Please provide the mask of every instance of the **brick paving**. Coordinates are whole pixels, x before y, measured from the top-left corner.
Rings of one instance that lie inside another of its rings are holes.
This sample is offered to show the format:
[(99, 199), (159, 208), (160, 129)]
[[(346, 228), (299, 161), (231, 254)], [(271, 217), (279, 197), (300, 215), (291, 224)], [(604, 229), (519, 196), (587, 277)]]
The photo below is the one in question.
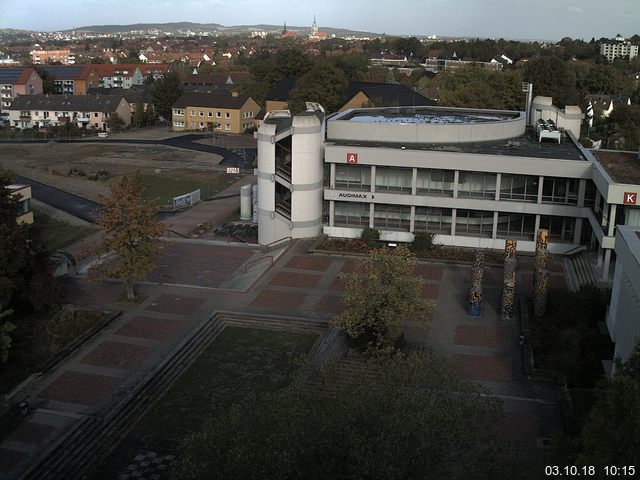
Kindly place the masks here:
[(321, 278), (319, 275), (314, 275), (284, 271), (277, 273), (271, 282), (272, 286), (290, 287), (306, 289), (311, 289), (316, 286)]
[(344, 263), (341, 269), (341, 273), (354, 273), (356, 270), (359, 263), (359, 261), (354, 259), (347, 259)]
[(147, 358), (153, 349), (149, 347), (110, 341), (104, 341), (88, 354), (79, 360), (79, 362), (92, 365), (113, 368), (130, 368), (136, 366)]
[(343, 311), (344, 307), (342, 300), (340, 296), (332, 295), (324, 295), (316, 305), (316, 309), (323, 313), (331, 314), (333, 315), (341, 313)]
[(414, 270), (414, 274), (423, 277), (427, 281), (435, 281), (440, 282), (442, 279), (443, 271), (443, 267), (439, 265), (435, 265), (425, 264), (420, 263), (415, 266)]
[(57, 428), (53, 426), (40, 423), (29, 422), (25, 422), (14, 431), (11, 439), (23, 442), (32, 442), (44, 439), (51, 435)]
[(335, 277), (329, 286), (329, 289), (335, 291), (340, 291), (338, 292), (344, 291), (345, 287), (345, 282), (342, 278), (338, 277)]
[(298, 310), (306, 298), (308, 294), (297, 292), (285, 291), (270, 289), (265, 289), (249, 304), (254, 307), (259, 307), (282, 310)]
[(487, 347), (508, 347), (512, 342), (510, 336), (511, 329), (507, 327), (500, 327), (493, 325), (457, 325), (455, 332), (455, 344), (460, 345)]
[(509, 382), (513, 379), (512, 370), (512, 359), (509, 357), (503, 357), (480, 355), (469, 355), (457, 354), (452, 357), (465, 378), (476, 381), (482, 381), (504, 383)]
[(439, 291), (439, 286), (438, 284), (434, 284), (426, 283), (427, 284), (423, 284), (422, 290), (423, 296), (429, 299), (437, 299)]
[(157, 340), (165, 340), (175, 333), (183, 324), (177, 321), (143, 316), (136, 316), (130, 320), (115, 332), (118, 335), (143, 338), (147, 338)]
[(73, 403), (91, 406), (105, 400), (113, 391), (115, 387), (120, 381), (120, 379), (96, 374), (72, 371), (67, 371), (41, 392), (40, 396), (50, 400)]
[(187, 296), (163, 294), (153, 300), (145, 310), (154, 311), (172, 314), (186, 315), (192, 315), (206, 302), (206, 298)]
[(311, 270), (320, 271), (326, 271), (332, 262), (332, 258), (317, 256), (306, 256), (298, 255), (291, 258), (284, 268), (297, 269)]

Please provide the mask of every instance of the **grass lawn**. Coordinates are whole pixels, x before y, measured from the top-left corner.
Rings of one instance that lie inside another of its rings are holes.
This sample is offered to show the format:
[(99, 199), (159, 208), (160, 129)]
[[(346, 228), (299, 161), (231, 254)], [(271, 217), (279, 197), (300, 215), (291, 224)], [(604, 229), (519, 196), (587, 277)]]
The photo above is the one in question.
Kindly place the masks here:
[(169, 174), (145, 174), (141, 175), (144, 188), (143, 196), (146, 200), (152, 202), (159, 207), (172, 208), (174, 197), (193, 192), (199, 188), (201, 191), (201, 198), (204, 199), (215, 195), (239, 179), (240, 175), (229, 175), (225, 173), (217, 172), (212, 172), (198, 175), (186, 173), (182, 174), (173, 172)]
[(118, 472), (125, 469), (139, 450), (150, 450), (163, 454), (176, 452), (179, 447), (179, 442), (189, 434), (198, 430), (207, 418), (224, 412), (233, 404), (252, 392), (272, 391), (287, 385), (298, 366), (297, 359), (307, 354), (318, 337), (311, 334), (292, 333), (236, 327), (226, 327), (221, 333), (199, 356), (194, 362), (178, 379), (168, 392), (157, 401), (133, 427), (129, 433), (106, 460), (94, 470), (90, 477), (95, 480), (118, 478)]
[(38, 211), (34, 211), (35, 225), (41, 229), (41, 238), (46, 248), (50, 251), (62, 249), (76, 242), (97, 231), (97, 227), (91, 226), (74, 226), (62, 221), (54, 219)]

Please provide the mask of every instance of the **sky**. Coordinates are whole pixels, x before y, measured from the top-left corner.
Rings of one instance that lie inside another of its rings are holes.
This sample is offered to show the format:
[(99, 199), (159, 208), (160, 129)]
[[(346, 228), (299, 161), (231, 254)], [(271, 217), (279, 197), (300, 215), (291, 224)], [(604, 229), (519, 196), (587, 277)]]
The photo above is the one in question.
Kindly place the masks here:
[(485, 38), (539, 39), (557, 41), (566, 36), (588, 40), (592, 38), (613, 37), (619, 33), (627, 37), (640, 32), (640, 0), (377, 0), (201, 0), (49, 0), (42, 2), (29, 2), (22, 0), (0, 0), (0, 27), (44, 31), (63, 30), (92, 25), (181, 22), (217, 23), (227, 26), (257, 24), (267, 24), (295, 26), (310, 26), (315, 13), (320, 29), (324, 26), (398, 35), (420, 35), (461, 36)]

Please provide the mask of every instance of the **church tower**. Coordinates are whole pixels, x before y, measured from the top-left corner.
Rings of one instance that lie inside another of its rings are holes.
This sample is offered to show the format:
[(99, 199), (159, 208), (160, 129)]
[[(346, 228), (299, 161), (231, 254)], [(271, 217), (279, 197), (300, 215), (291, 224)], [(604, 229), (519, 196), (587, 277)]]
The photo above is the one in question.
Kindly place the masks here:
[(314, 13), (314, 18), (313, 23), (311, 27), (311, 35), (313, 36), (317, 36), (318, 32), (318, 28), (316, 20), (316, 16)]

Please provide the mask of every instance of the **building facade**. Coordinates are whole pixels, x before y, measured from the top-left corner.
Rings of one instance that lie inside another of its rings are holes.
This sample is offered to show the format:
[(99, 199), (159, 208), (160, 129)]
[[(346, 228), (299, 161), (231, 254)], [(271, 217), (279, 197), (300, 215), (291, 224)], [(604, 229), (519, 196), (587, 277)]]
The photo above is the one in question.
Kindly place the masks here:
[(618, 34), (615, 39), (609, 40), (600, 44), (600, 54), (606, 57), (610, 62), (617, 58), (627, 58), (631, 59), (638, 56), (638, 45), (632, 44), (623, 37)]
[(86, 95), (89, 88), (93, 88), (98, 87), (98, 77), (96, 76), (92, 65), (76, 65), (72, 66), (50, 65), (45, 65), (41, 68), (54, 78), (54, 93), (58, 94), (77, 95)]
[(31, 207), (31, 199), (32, 197), (31, 186), (20, 184), (13, 184), (6, 186), (12, 195), (18, 199), (19, 203), (16, 218), (17, 223), (22, 224), (22, 223), (31, 224), (34, 222), (34, 216)]
[[(550, 237), (549, 249), (553, 253), (566, 253), (584, 246), (596, 253), (602, 279), (607, 280), (615, 241), (616, 224), (640, 225), (640, 182), (613, 173), (611, 162), (602, 163), (578, 143), (582, 115), (578, 107), (555, 108), (547, 97), (538, 97), (532, 102), (529, 121), (523, 112), (424, 107), (353, 109), (330, 117), (326, 123), (326, 140), (318, 149), (325, 173), (323, 233), (333, 237), (358, 238), (365, 226), (378, 229), (384, 242), (411, 242), (417, 232), (434, 233), (436, 243), (465, 247), (503, 249), (506, 239), (517, 239), (519, 250), (534, 252), (537, 229), (548, 229)], [(292, 134), (284, 132), (275, 141), (285, 145), (287, 135), (295, 139), (298, 132), (294, 127)], [(258, 141), (259, 170), (266, 143)], [(302, 208), (292, 195), (290, 209)], [(296, 170), (296, 158), (292, 157), (290, 170)]]
[(32, 63), (37, 65), (55, 62), (59, 62), (63, 65), (73, 65), (76, 61), (75, 54), (68, 49), (59, 49), (57, 50), (34, 50), (30, 52), (30, 55)]
[(42, 80), (36, 71), (32, 68), (24, 67), (10, 68), (0, 68), (0, 111), (5, 110), (9, 108), (14, 98), (19, 95), (37, 95), (43, 93), (43, 89)]
[(184, 93), (172, 107), (172, 127), (174, 131), (212, 130), (227, 133), (239, 134), (254, 127), (256, 115), (260, 112), (261, 108), (251, 97), (233, 94)]

